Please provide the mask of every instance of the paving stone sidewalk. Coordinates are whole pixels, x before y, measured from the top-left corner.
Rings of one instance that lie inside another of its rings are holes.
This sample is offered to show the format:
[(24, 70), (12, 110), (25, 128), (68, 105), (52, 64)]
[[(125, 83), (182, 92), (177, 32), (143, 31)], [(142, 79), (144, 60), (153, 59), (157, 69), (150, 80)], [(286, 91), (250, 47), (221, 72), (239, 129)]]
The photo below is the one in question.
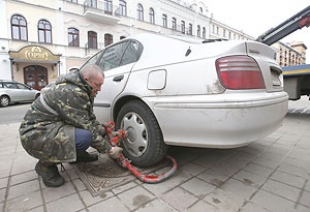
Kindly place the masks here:
[(170, 154), (177, 160), (179, 167), (177, 173), (171, 178), (160, 184), (144, 184), (136, 180), (108, 191), (96, 197), (92, 196), (71, 165), (64, 163), (66, 171), (62, 173), (66, 180), (65, 185), (59, 188), (49, 188), (44, 185), (33, 169), (37, 161), (26, 153), (20, 144), (18, 132), (19, 123), (0, 125), (0, 211), (11, 212), (27, 211), (38, 212), (45, 211), (49, 212), (60, 211), (68, 212), (73, 211), (90, 212), (103, 211), (135, 211), (139, 212), (178, 211), (208, 212), (217, 211), (235, 212), (239, 211), (260, 212), (264, 211), (275, 212), (291, 211), (310, 212), (310, 102), (304, 97), (301, 101), (290, 102), (289, 110), (282, 127), (267, 137), (241, 148), (223, 150), (176, 147), (170, 147)]

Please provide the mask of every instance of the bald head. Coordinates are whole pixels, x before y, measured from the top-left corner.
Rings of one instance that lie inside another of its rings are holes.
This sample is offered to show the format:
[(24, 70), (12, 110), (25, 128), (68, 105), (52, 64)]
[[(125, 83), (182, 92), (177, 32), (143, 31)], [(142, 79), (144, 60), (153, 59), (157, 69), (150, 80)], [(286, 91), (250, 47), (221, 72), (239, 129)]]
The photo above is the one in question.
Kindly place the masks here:
[(81, 75), (85, 78), (86, 77), (91, 80), (93, 80), (99, 77), (103, 77), (104, 79), (104, 74), (100, 67), (98, 65), (92, 64), (90, 65), (84, 66), (80, 71)]
[(100, 67), (94, 64), (93, 64), (83, 67), (80, 71), (81, 76), (85, 79), (85, 80), (92, 88), (91, 96), (96, 96), (97, 92), (101, 90), (101, 87), (104, 81), (104, 74)]

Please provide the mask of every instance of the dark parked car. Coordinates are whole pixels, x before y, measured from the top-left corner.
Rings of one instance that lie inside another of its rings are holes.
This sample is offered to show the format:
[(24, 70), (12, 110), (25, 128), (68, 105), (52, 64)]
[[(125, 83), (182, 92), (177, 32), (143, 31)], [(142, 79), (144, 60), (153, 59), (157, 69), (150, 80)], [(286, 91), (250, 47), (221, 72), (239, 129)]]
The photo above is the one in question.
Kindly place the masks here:
[(40, 94), (40, 91), (34, 89), (24, 84), (18, 82), (7, 80), (0, 80), (0, 105), (1, 107), (5, 107), (11, 104), (18, 103), (27, 102), (31, 102), (37, 98)]

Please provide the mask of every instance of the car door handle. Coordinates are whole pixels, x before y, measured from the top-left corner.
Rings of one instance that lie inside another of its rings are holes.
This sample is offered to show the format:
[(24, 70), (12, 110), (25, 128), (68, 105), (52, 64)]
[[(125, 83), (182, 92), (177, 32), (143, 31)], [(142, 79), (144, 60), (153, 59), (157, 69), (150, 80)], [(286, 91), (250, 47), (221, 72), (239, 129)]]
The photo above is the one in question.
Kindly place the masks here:
[(124, 76), (125, 75), (120, 75), (122, 76), (117, 76), (113, 78), (113, 81), (119, 82), (119, 81), (123, 80)]

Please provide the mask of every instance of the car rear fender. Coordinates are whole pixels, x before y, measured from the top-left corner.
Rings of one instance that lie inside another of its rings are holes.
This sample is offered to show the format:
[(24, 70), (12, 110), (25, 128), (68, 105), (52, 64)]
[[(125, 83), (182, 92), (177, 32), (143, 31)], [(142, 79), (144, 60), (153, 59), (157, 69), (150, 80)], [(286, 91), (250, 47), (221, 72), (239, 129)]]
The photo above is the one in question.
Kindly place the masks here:
[(268, 46), (264, 44), (257, 42), (251, 41), (247, 41), (246, 43), (248, 56), (249, 56), (255, 59), (260, 69), (265, 83), (266, 91), (269, 92), (283, 91), (283, 73), (282, 69), (278, 63), (277, 60), (277, 53), (275, 50)]
[(105, 79), (103, 84), (101, 87), (101, 91), (99, 92), (94, 100), (94, 110), (98, 120), (110, 120), (113, 116), (112, 117), (113, 112), (111, 109), (119, 97), (119, 95), (123, 93), (123, 91), (126, 86), (131, 71), (134, 66), (135, 63), (131, 63), (117, 68), (108, 70), (104, 72), (105, 74)]

